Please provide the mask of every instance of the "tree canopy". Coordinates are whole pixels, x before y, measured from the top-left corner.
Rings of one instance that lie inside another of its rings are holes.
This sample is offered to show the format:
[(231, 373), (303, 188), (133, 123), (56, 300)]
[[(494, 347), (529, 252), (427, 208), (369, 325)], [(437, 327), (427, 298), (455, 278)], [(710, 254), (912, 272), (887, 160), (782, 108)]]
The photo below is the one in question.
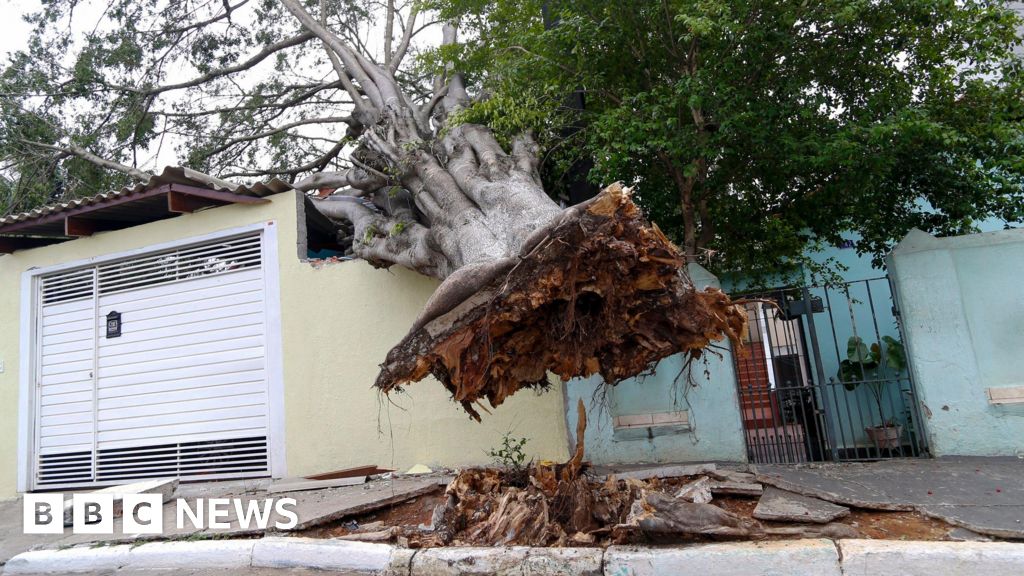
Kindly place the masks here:
[[(1, 211), (20, 211), (62, 195), (96, 194), (137, 179), (130, 169), (158, 168), (152, 156), (177, 157), (179, 165), (242, 182), (277, 176), (294, 182), (301, 175), (351, 166), (343, 152), (350, 152), (358, 123), (353, 117), (353, 99), (319, 38), (290, 14), (282, 2), (262, 0), (139, 2), (132, 0), (104, 2), (47, 1), (39, 12), (24, 16), (33, 28), (25, 49), (13, 53), (0, 71), (0, 140), (6, 196), (0, 193)], [(395, 70), (401, 80), (422, 90), (410, 92), (417, 103), (429, 95), (430, 79), (405, 77), (404, 65), (418, 35), (433, 23), (406, 5), (331, 0), (310, 5), (327, 28), (376, 63)], [(390, 39), (369, 38), (370, 27), (386, 28)]]
[[(374, 62), (383, 62), (417, 105), (428, 105), (438, 72), (453, 66), (466, 75), (474, 101), (457, 119), (489, 125), (504, 144), (530, 129), (542, 146), (541, 169), (548, 192), (557, 195), (573, 176), (570, 167), (585, 158), (591, 181), (638, 183), (640, 204), (687, 254), (719, 271), (777, 272), (801, 261), (809, 244), (838, 244), (844, 231), (856, 232), (858, 251), (879, 257), (912, 226), (937, 234), (968, 233), (978, 221), (992, 217), (1011, 223), (1024, 220), (1024, 106), (1017, 18), (1004, 2), (935, 0), (778, 2), (711, 0), (612, 2), (604, 0), (438, 0), (395, 7), (394, 2), (332, 0), (309, 5), (329, 28)], [(62, 196), (89, 194), (122, 185), (167, 139), (184, 165), (232, 180), (300, 176), (355, 166), (347, 157), (362, 130), (353, 118), (353, 99), (314, 32), (300, 26), (278, 2), (110, 2), (91, 26), (76, 26), (86, 5), (60, 0), (25, 18), (35, 27), (25, 50), (13, 54), (0, 72), (0, 211), (20, 211)], [(420, 51), (416, 37), (442, 21), (459, 21), (464, 41)], [(565, 105), (574, 94), (584, 110)]]
[[(284, 177), (299, 191), (319, 191), (307, 204), (335, 223), (339, 249), (382, 267), (397, 265), (443, 280), (408, 333), (388, 354), (375, 385), (389, 393), (432, 374), (473, 417), (484, 398), (494, 407), (521, 388), (547, 388), (551, 372), (565, 380), (600, 373), (610, 385), (651, 368), (662, 358), (682, 351), (696, 358), (713, 339), (738, 338), (746, 318), (719, 289), (698, 290), (686, 275), (686, 258), (638, 209), (628, 188), (613, 184), (594, 199), (568, 208), (556, 203), (539, 175), (539, 147), (529, 128), (477, 122), (474, 102), (491, 102), (487, 88), (461, 72), (460, 22), (425, 4), (370, 0), (355, 2), (286, 0), (166, 2), (52, 0), (30, 19), (36, 26), (27, 51), (18, 53), (0, 74), (3, 114), (0, 139), (15, 205), (41, 201), (45, 196), (92, 193), (116, 177), (147, 181), (164, 138), (174, 141), (182, 164), (224, 179)], [(416, 38), (423, 29), (436, 32), (422, 58), (405, 58), (417, 51)]]
[[(507, 135), (534, 128), (545, 149), (542, 169), (551, 190), (556, 190), (568, 165), (580, 158), (592, 159), (591, 181), (637, 183), (639, 202), (689, 256), (722, 271), (778, 272), (801, 260), (809, 244), (840, 244), (844, 231), (858, 234), (857, 249), (878, 259), (913, 226), (937, 234), (966, 233), (980, 220), (993, 217), (1012, 223), (1024, 220), (1024, 110), (1020, 59), (1013, 56), (1020, 20), (1003, 2), (935, 0), (826, 0), (820, 1), (680, 0), (621, 2), (601, 0), (438, 0), (442, 18), (461, 20), (471, 41), (441, 50), (489, 94), (465, 114)], [(567, 94), (582, 94), (582, 112), (566, 105)]]

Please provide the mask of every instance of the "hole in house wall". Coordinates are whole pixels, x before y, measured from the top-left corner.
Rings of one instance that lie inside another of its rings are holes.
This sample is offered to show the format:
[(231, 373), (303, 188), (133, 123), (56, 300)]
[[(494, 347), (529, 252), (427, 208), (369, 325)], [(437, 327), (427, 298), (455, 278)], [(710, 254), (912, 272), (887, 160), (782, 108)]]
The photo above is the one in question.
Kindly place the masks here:
[(351, 225), (334, 222), (322, 214), (312, 205), (313, 201), (306, 194), (296, 193), (298, 226), (297, 250), (299, 259), (303, 261), (346, 260), (353, 258), (351, 246), (353, 233)]

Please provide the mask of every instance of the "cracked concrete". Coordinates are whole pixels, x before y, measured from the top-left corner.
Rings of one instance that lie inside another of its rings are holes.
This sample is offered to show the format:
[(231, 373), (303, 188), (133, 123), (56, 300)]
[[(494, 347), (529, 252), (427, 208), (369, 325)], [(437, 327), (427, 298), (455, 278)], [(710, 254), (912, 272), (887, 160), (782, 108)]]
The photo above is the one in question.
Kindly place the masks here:
[[(114, 518), (113, 534), (72, 534), (71, 528), (66, 528), (63, 534), (24, 534), (22, 524), (23, 505), (21, 498), (0, 501), (0, 567), (19, 552), (44, 548), (60, 548), (89, 543), (111, 544), (152, 540), (167, 540), (205, 538), (235, 538), (262, 535), (268, 531), (240, 525), (233, 506), (224, 520), (231, 525), (226, 529), (197, 529), (186, 519), (183, 529), (176, 526), (176, 498), (181, 497), (195, 510), (196, 498), (240, 498), (245, 502), (267, 498), (294, 498), (296, 502), (295, 511), (300, 522), (292, 531), (299, 531), (346, 517), (358, 515), (395, 504), (423, 494), (439, 490), (451, 480), (450, 476), (438, 473), (426, 476), (406, 477), (371, 481), (364, 485), (295, 492), (266, 494), (267, 482), (249, 481), (214, 482), (180, 485), (173, 498), (165, 504), (163, 514), (164, 533), (157, 535), (126, 535), (122, 533), (122, 518)], [(269, 526), (282, 519), (274, 511), (269, 520)]]
[(869, 463), (813, 464), (794, 466), (757, 465), (756, 470), (757, 481), (785, 490), (818, 498), (838, 504), (876, 510), (914, 510), (981, 534), (1005, 538), (1024, 539), (1024, 460), (1011, 457), (946, 457), (934, 459), (897, 459)]

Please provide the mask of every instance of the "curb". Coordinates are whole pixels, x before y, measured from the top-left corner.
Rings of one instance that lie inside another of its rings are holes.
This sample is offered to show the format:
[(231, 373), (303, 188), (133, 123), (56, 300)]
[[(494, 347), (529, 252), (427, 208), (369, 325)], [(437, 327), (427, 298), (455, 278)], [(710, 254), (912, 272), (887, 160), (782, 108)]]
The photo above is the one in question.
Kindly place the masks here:
[(537, 576), (571, 574), (586, 576), (638, 576), (698, 574), (716, 576), (799, 574), (803, 576), (837, 576), (856, 574), (879, 576), (985, 575), (994, 576), (1024, 574), (1024, 543), (996, 542), (912, 542), (869, 540), (842, 540), (838, 542), (822, 539), (704, 544), (679, 547), (645, 547), (613, 546), (606, 550), (592, 548), (464, 547), (413, 550), (382, 544), (294, 537), (267, 537), (256, 540), (223, 540), (162, 542), (94, 548), (87, 547), (24, 552), (12, 558), (3, 568), (3, 574), (77, 573), (119, 570), (178, 570), (248, 568), (308, 569), (402, 576), (442, 576), (492, 574), (507, 576)]
[(350, 541), (329, 540), (309, 538), (269, 537), (257, 541), (252, 550), (251, 567), (295, 569), (301, 568), (338, 571), (342, 570), (373, 573), (386, 570), (396, 549), (393, 545)]
[(620, 576), (685, 576), (697, 574), (712, 576), (731, 576), (797, 574), (801, 576), (842, 576), (839, 553), (833, 541), (824, 539), (709, 544), (681, 548), (609, 547), (604, 555), (604, 574)]
[(848, 574), (870, 574), (874, 576), (974, 576), (982, 573), (988, 576), (1017, 575), (1024, 574), (1024, 543), (998, 542), (931, 542), (907, 541), (840, 540), (838, 545), (841, 552), (843, 569)]

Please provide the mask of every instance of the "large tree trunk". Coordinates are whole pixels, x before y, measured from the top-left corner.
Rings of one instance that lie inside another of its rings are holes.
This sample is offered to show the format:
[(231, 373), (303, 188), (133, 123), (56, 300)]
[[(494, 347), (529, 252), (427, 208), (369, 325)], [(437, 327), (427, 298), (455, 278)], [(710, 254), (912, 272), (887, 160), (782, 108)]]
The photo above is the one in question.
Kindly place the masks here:
[[(550, 372), (564, 379), (599, 373), (611, 384), (644, 371), (669, 354), (688, 352), (695, 358), (712, 339), (740, 336), (744, 318), (720, 291), (696, 291), (685, 275), (685, 258), (656, 227), (649, 225), (623, 188), (615, 184), (587, 204), (563, 209), (545, 193), (538, 171), (538, 147), (529, 134), (520, 135), (504, 149), (486, 126), (452, 123), (456, 112), (472, 104), (460, 74), (440, 69), (431, 91), (416, 77), (397, 74), (417, 27), (418, 3), (411, 3), (407, 20), (398, 19), (394, 3), (387, 3), (386, 28), (393, 31), (396, 21), (405, 32), (396, 47), (387, 33), (384, 59), (373, 57), (362, 42), (348, 42), (328, 27), (329, 2), (320, 2), (317, 18), (308, 11), (309, 1), (280, 0), (303, 30), (298, 35), (269, 45), (250, 58), (183, 83), (147, 88), (142, 94), (152, 98), (165, 91), (208, 83), (254, 66), (285, 49), (315, 40), (322, 44), (338, 80), (327, 84), (344, 90), (352, 105), (349, 116), (329, 115), (319, 120), (348, 124), (347, 135), (313, 163), (290, 170), (291, 174), (315, 172), (293, 184), (298, 190), (333, 190), (315, 206), (345, 230), (353, 253), (378, 266), (401, 265), (443, 281), (410, 332), (388, 355), (375, 385), (386, 393), (433, 374), (474, 418), (483, 397), (494, 407), (522, 387), (545, 388)], [(132, 167), (108, 161), (72, 144), (54, 149), (145, 180), (149, 175)], [(304, 118), (255, 135), (228, 139), (218, 151), (258, 137), (269, 137), (313, 120)], [(347, 151), (350, 167), (340, 172), (319, 172), (340, 152)], [(445, 25), (443, 42), (455, 43), (455, 27)], [(403, 89), (397, 78), (411, 78)]]
[(392, 161), (407, 167), (398, 185), (371, 181), (373, 201), (343, 196), (317, 204), (327, 216), (353, 222), (353, 253), (381, 266), (398, 264), (444, 280), (408, 334), (388, 355), (375, 384), (385, 394), (430, 375), (435, 376), (472, 417), (479, 419), (482, 398), (494, 408), (521, 388), (546, 388), (549, 371), (564, 379), (599, 373), (611, 385), (652, 368), (662, 358), (685, 351), (697, 358), (710, 341), (727, 337), (738, 341), (746, 319), (719, 290), (696, 291), (685, 274), (686, 257), (655, 227), (647, 223), (626, 189), (614, 184), (588, 203), (562, 210), (544, 191), (537, 169), (537, 147), (527, 135), (517, 138), (506, 153), (486, 127), (468, 124), (454, 127), (425, 147), (408, 137), (394, 148), (414, 150)]

